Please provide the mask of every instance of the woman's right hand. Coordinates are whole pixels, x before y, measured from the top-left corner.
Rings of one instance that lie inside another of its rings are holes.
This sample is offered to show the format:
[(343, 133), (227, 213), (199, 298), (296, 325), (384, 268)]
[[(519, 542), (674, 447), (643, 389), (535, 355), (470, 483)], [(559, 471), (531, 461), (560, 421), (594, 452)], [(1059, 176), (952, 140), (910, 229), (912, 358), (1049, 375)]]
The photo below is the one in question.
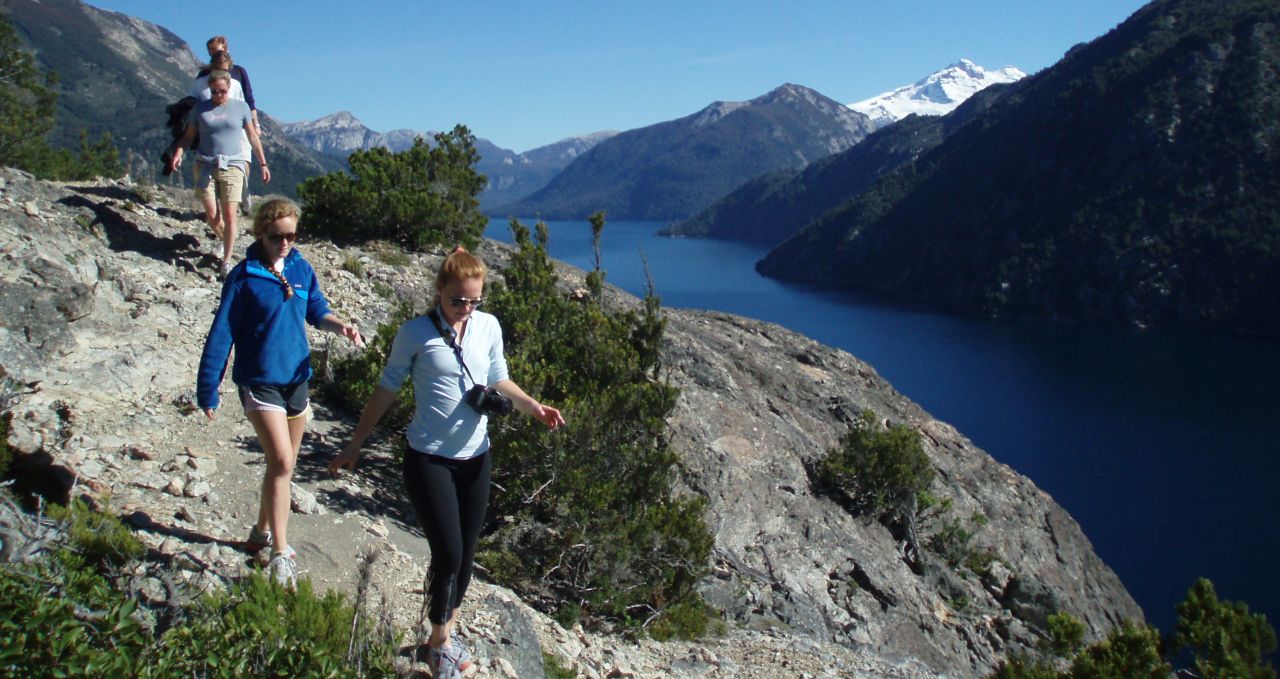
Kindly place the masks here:
[(328, 471), (335, 476), (341, 475), (343, 468), (353, 470), (360, 456), (360, 447), (351, 442), (339, 453), (331, 460), (328, 466)]

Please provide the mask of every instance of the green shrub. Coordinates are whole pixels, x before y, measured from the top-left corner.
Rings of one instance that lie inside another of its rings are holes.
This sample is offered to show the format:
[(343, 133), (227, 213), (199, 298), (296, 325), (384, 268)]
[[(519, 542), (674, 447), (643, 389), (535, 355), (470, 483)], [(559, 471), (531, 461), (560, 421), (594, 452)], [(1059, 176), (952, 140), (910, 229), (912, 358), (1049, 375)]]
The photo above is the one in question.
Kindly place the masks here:
[(1208, 679), (1276, 679), (1275, 667), (1263, 657), (1275, 650), (1277, 637), (1263, 615), (1250, 613), (1243, 603), (1219, 601), (1210, 580), (1200, 579), (1191, 589), (1183, 602), (1177, 605), (1178, 616), (1174, 634), (1167, 645), (1155, 628), (1124, 621), (1103, 640), (1078, 651), (1084, 635), (1084, 627), (1078, 620), (1064, 613), (1050, 615), (1047, 637), (1039, 644), (1042, 651), (1053, 656), (1066, 657), (1075, 652), (1066, 671), (1056, 671), (1049, 662), (1034, 663), (1017, 656), (1007, 659), (995, 673), (988, 675), (993, 679), (1166, 679), (1174, 670), (1171, 663), (1191, 657), (1195, 670), (1180, 669), (1178, 676), (1196, 676)]
[(396, 640), (370, 631), (371, 625), (354, 625), (355, 610), (337, 593), (316, 596), (308, 580), (301, 580), (295, 593), (279, 587), (258, 573), (179, 611), (176, 623), (159, 638), (139, 600), (118, 587), (125, 578), (106, 575), (70, 549), (62, 549), (34, 562), (0, 564), (0, 676), (43, 677), (133, 677), (161, 679), (179, 676), (395, 677), (393, 663)]
[(353, 625), (355, 611), (340, 594), (331, 591), (317, 596), (307, 578), (299, 581), (296, 592), (281, 588), (260, 573), (255, 573), (223, 592), (208, 596), (190, 608), (187, 622), (168, 631), (153, 648), (142, 676), (155, 677), (188, 676), (308, 676), (317, 677), (394, 676), (395, 639), (379, 638), (369, 632), (354, 640), (350, 637), (354, 628), (369, 629), (369, 625)]
[(363, 276), (365, 270), (363, 262), (358, 257), (352, 256), (347, 256), (342, 263), (342, 269), (358, 277)]
[(574, 679), (578, 676), (576, 671), (566, 664), (558, 657), (552, 654), (543, 652), (543, 669), (544, 673), (548, 679)]
[(31, 677), (71, 676), (135, 676), (135, 663), (148, 644), (148, 633), (135, 618), (137, 603), (112, 587), (109, 581), (82, 558), (65, 549), (33, 563), (6, 563), (0, 566), (0, 676)]
[(72, 548), (91, 564), (103, 567), (121, 566), (142, 556), (144, 547), (140, 540), (117, 518), (110, 514), (92, 509), (83, 499), (76, 498), (66, 507), (52, 505), (47, 512), (51, 518), (65, 523)]
[(1057, 612), (1048, 616), (1047, 623), (1047, 636), (1041, 640), (1040, 649), (1054, 657), (1067, 658), (1076, 653), (1083, 645), (1085, 630), (1084, 624), (1069, 613)]
[(460, 244), (475, 248), (489, 220), (479, 212), (477, 195), (485, 188), (485, 177), (474, 170), (479, 157), (474, 147), (475, 138), (465, 126), (459, 125), (452, 132), (436, 134), (434, 146), (419, 138), (410, 149), (395, 154), (383, 147), (352, 153), (348, 158), (350, 172), (335, 172), (306, 180), (298, 186), (298, 196), (306, 204), (303, 220), (308, 232), (342, 242), (390, 241), (409, 248), (422, 249)]
[(1068, 676), (1073, 678), (1106, 679), (1168, 679), (1172, 668), (1162, 657), (1162, 643), (1159, 631), (1149, 625), (1135, 625), (1125, 621), (1103, 641), (1088, 647), (1075, 656)]
[(412, 260), (410, 256), (401, 249), (392, 244), (387, 244), (377, 249), (376, 258), (382, 263), (391, 266), (407, 266), (411, 264)]
[(1190, 589), (1185, 600), (1177, 606), (1178, 620), (1175, 626), (1174, 644), (1193, 653), (1195, 667), (1199, 676), (1209, 679), (1273, 679), (1277, 676), (1274, 667), (1263, 661), (1263, 657), (1273, 652), (1277, 643), (1276, 634), (1263, 615), (1249, 613), (1248, 607), (1241, 602), (1220, 602), (1211, 581), (1201, 578)]
[(666, 418), (674, 407), (678, 391), (660, 378), (659, 352), (664, 324), (657, 298), (649, 294), (640, 310), (607, 312), (597, 300), (572, 300), (557, 288), (553, 266), (546, 252), (547, 229), (539, 222), (535, 241), (528, 228), (512, 220), (517, 249), (503, 273), (504, 285), (492, 284), (487, 293), (504, 329), (505, 350), (514, 379), (533, 395), (562, 409), (568, 425), (552, 433), (531, 418), (510, 418), (491, 433), (501, 457), (494, 470), (493, 519), (484, 538), (480, 559), (499, 581), (518, 590), (566, 623), (581, 616), (589, 622), (607, 620), (631, 627), (645, 626), (673, 605), (701, 605), (694, 586), (706, 571), (712, 538), (703, 521), (705, 498), (672, 498), (672, 477), (677, 459), (667, 444)]
[(962, 565), (972, 565), (971, 570), (979, 574), (989, 566), (995, 554), (974, 550), (971, 546), (971, 542), (977, 530), (986, 525), (987, 521), (986, 517), (979, 513), (974, 513), (966, 523), (958, 519), (945, 520), (940, 529), (926, 540), (926, 548), (943, 559), (951, 568), (955, 569)]
[(816, 464), (815, 475), (819, 486), (836, 495), (854, 513), (889, 523), (901, 522), (914, 512), (918, 497), (928, 489), (936, 473), (923, 449), (918, 432), (902, 425), (893, 425), (885, 429), (880, 428), (873, 413), (866, 410), (837, 446)]

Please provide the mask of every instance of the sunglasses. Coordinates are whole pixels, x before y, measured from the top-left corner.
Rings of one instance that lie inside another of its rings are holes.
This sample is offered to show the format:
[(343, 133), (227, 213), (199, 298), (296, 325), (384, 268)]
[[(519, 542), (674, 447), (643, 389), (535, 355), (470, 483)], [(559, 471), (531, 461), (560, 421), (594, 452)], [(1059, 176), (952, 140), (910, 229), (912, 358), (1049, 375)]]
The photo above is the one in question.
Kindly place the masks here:
[(227, 89), (211, 89), (210, 92), (215, 95), (221, 95), (226, 94), (230, 91)]
[(470, 305), (474, 308), (481, 306), (486, 301), (484, 297), (473, 298), (459, 297), (452, 297), (449, 301), (452, 306), (457, 307), (461, 307), (466, 305)]
[(281, 241), (292, 243), (297, 240), (298, 236), (297, 231), (293, 232), (288, 232), (269, 234), (266, 236), (269, 241), (276, 244), (283, 242)]

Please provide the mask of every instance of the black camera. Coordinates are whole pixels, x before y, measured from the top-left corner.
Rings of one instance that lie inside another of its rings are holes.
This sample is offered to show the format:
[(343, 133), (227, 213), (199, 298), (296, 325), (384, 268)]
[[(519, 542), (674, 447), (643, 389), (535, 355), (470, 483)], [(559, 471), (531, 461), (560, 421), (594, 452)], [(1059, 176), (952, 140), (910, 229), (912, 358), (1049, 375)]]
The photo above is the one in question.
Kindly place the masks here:
[(463, 401), (482, 414), (489, 415), (508, 415), (514, 410), (513, 402), (494, 388), (486, 385), (477, 384), (467, 391)]

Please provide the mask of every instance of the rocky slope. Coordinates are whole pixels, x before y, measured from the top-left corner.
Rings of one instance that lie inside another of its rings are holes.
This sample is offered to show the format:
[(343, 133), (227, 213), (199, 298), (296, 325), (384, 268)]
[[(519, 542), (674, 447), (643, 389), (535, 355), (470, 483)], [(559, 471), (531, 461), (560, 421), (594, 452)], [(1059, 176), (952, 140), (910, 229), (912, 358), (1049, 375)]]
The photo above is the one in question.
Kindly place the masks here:
[[(1004, 654), (1033, 644), (1047, 614), (1063, 609), (1084, 620), (1095, 639), (1123, 618), (1141, 619), (1142, 613), (1067, 514), (1035, 486), (897, 393), (864, 362), (777, 326), (712, 312), (670, 310), (664, 360), (682, 395), (671, 422), (684, 490), (709, 497), (707, 520), (716, 536), (713, 572), (702, 585), (706, 597), (726, 614), (726, 634), (696, 642), (637, 642), (560, 627), (504, 589), (481, 581), (471, 597), (461, 631), (479, 650), (481, 677), (542, 677), (541, 652), (553, 653), (586, 677), (978, 677), (989, 671)], [(255, 511), (262, 460), (249, 426), (233, 405), (211, 422), (194, 412), (190, 401), (197, 357), (218, 296), (209, 236), (182, 195), (161, 193), (148, 202), (127, 184), (43, 184), (18, 171), (0, 169), (0, 374), (13, 416), (10, 437), (25, 476), (110, 500), (152, 549), (181, 566), (184, 579), (212, 588), (250, 567), (239, 544)], [(320, 584), (353, 591), (356, 558), (376, 553), (374, 596), (406, 628), (417, 620), (426, 550), (383, 440), (368, 456), (358, 474), (331, 480), (323, 468), (353, 426), (353, 417), (331, 411), (320, 397), (296, 473), (294, 533), (302, 567)], [(920, 430), (938, 475), (934, 493), (953, 500), (958, 518), (981, 512), (989, 521), (973, 540), (1000, 557), (986, 578), (932, 564), (917, 576), (901, 559), (901, 548), (880, 525), (856, 519), (811, 490), (805, 466), (835, 442), (855, 413), (864, 409)], [(341, 250), (318, 241), (302, 245), (321, 277), (336, 312), (369, 330), (389, 313), (390, 298), (425, 299), (438, 256), (412, 256), (409, 265), (384, 264), (377, 248)], [(348, 350), (330, 336), (314, 335), (313, 346), (322, 353)], [(480, 253), (501, 270), (503, 246), (489, 242)], [(613, 291), (608, 304), (635, 304), (634, 298)], [(580, 272), (564, 270), (568, 285), (580, 285)]]

